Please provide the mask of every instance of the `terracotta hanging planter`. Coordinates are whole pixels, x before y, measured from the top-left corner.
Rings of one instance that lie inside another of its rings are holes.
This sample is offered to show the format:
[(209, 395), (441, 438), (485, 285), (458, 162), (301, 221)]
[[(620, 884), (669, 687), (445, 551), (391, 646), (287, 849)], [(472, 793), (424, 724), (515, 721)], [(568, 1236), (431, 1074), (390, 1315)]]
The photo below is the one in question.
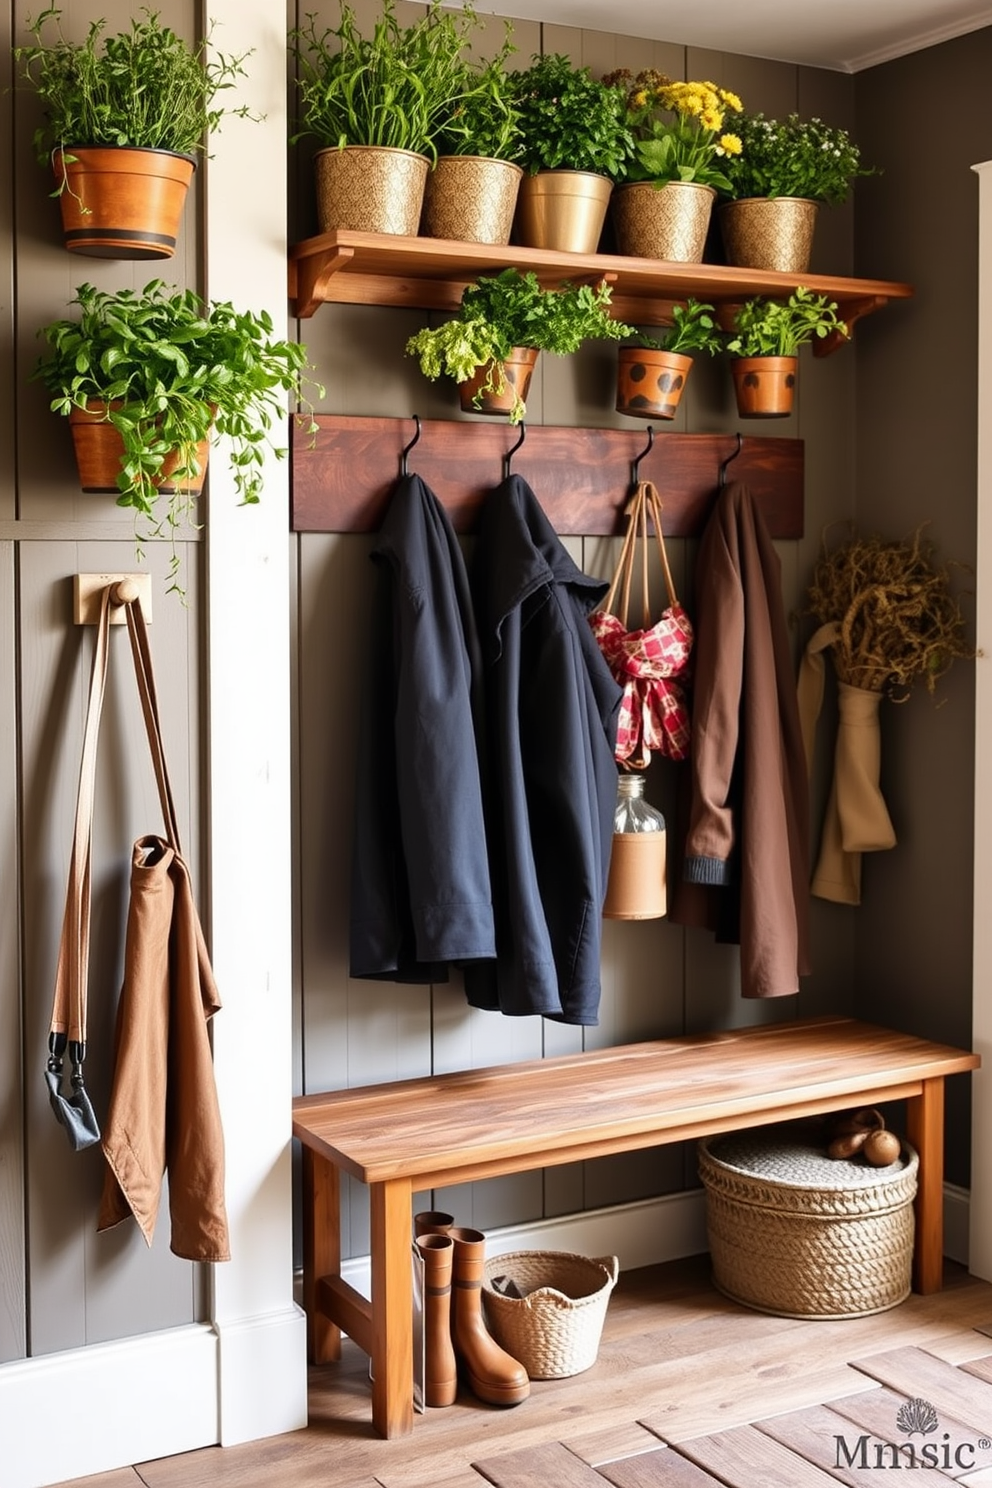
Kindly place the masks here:
[[(92, 401), (86, 410), (73, 407), (68, 416), (72, 435), (81, 490), (88, 494), (121, 494), (117, 481), (124, 457), (124, 448), (121, 434), (106, 417), (106, 404)], [(177, 454), (165, 458), (160, 477), (154, 483), (160, 492), (167, 495), (177, 491), (191, 495), (197, 495), (203, 488), (209, 456), (209, 440), (204, 440), (197, 444), (198, 474), (183, 478), (181, 484), (169, 480), (179, 461)]]
[(611, 213), (616, 234), (618, 251), (624, 255), (667, 261), (696, 263), (702, 261), (715, 194), (714, 188), (691, 182), (669, 182), (659, 188), (650, 182), (632, 182), (616, 188), (611, 199)]
[(523, 169), (509, 161), (491, 157), (467, 156), (440, 156), (435, 167), (428, 173), (424, 195), (421, 230), (424, 235), (453, 241), (503, 245), (509, 242)]
[(513, 236), (518, 245), (564, 252), (596, 254), (614, 186), (609, 178), (590, 172), (563, 170), (547, 170), (524, 176), (520, 183)]
[(674, 419), (692, 364), (691, 356), (654, 348), (636, 347), (619, 347), (618, 353), (616, 411), (630, 416)]
[(742, 357), (731, 360), (731, 370), (734, 381), (738, 412), (741, 417), (784, 417), (792, 412), (798, 368), (798, 358), (794, 356), (769, 356), (765, 357)]
[(186, 199), (196, 162), (189, 156), (163, 150), (118, 146), (114, 147), (71, 147), (53, 152), (53, 172), (62, 189), (59, 198), (66, 249), (83, 255), (105, 258), (144, 260), (169, 258), (174, 255)]
[(319, 230), (323, 233), (339, 229), (407, 236), (418, 235), (429, 163), (427, 156), (406, 150), (374, 146), (353, 146), (322, 148), (314, 157), (315, 184)]
[(485, 384), (489, 380), (492, 362), (478, 368), (471, 378), (459, 384), (460, 407), (465, 412), (499, 415), (511, 415), (520, 403), (525, 403), (538, 354), (535, 348), (515, 348), (502, 365), (504, 385), (500, 391), (485, 388)]
[(717, 212), (728, 265), (795, 274), (806, 272), (810, 261), (818, 204), (815, 200), (791, 197), (745, 198), (723, 204)]

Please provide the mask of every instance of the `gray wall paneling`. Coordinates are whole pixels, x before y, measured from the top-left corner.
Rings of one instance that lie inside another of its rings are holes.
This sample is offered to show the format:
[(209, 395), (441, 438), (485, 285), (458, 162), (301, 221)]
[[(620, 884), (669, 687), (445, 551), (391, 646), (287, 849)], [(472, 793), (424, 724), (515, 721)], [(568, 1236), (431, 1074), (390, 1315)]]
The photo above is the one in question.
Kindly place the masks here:
[(14, 627), (15, 607), (14, 544), (0, 541), (0, 779), (3, 783), (0, 795), (0, 1023), (0, 1363), (23, 1357), (26, 1347), (26, 1331), (23, 1130), (22, 1111), (22, 1036), (19, 997), (19, 920), (17, 803), (15, 793), (17, 770)]

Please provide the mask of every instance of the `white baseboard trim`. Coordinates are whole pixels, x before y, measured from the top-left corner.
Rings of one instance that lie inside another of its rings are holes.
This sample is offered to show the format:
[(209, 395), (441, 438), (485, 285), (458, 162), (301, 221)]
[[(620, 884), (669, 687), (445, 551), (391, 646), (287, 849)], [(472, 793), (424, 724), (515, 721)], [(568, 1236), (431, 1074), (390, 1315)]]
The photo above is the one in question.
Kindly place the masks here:
[(305, 1428), (308, 1421), (306, 1315), (295, 1305), (285, 1311), (264, 1317), (217, 1324), (219, 1339), (219, 1444), (229, 1446)]

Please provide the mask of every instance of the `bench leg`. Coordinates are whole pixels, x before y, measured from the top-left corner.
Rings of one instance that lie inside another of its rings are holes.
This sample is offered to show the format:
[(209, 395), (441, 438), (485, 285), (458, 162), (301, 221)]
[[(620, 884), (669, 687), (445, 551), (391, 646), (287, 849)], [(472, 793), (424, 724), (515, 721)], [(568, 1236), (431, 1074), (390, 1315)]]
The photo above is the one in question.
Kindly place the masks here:
[(372, 1342), (372, 1413), (374, 1429), (387, 1439), (408, 1434), (413, 1430), (413, 1299), (411, 1242), (412, 1188), (409, 1179), (370, 1185)]
[(914, 1289), (923, 1295), (941, 1290), (943, 1266), (943, 1172), (944, 1082), (942, 1077), (923, 1081), (920, 1095), (909, 1099), (907, 1105), (907, 1137), (919, 1155), (918, 1185), (915, 1206), (915, 1235), (913, 1281)]
[(303, 1229), (303, 1303), (307, 1321), (308, 1359), (313, 1364), (320, 1364), (341, 1358), (341, 1329), (329, 1320), (319, 1307), (318, 1282), (322, 1277), (340, 1274), (341, 1249), (340, 1234), (340, 1176), (337, 1166), (309, 1147), (304, 1146), (302, 1180)]

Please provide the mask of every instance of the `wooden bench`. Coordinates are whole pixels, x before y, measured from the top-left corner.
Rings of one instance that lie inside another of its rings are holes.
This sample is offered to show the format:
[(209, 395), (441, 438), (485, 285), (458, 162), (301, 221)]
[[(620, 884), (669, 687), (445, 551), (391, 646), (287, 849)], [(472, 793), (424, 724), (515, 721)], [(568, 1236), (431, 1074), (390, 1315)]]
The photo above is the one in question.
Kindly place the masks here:
[[(372, 1425), (385, 1438), (409, 1433), (413, 1424), (411, 1226), (413, 1192), (701, 1137), (749, 1126), (892, 1100), (907, 1100), (907, 1137), (920, 1155), (913, 1286), (925, 1294), (941, 1287), (944, 1078), (977, 1068), (980, 1058), (972, 1053), (848, 1019), (826, 1017), (711, 1035), (639, 1043), (555, 1058), (445, 1074), (297, 1098), (293, 1104), (293, 1132), (303, 1145), (304, 1299), (311, 1362), (339, 1358), (342, 1329), (372, 1357)], [(371, 1205), (371, 1302), (340, 1277), (340, 1173), (346, 1172), (369, 1185)]]

